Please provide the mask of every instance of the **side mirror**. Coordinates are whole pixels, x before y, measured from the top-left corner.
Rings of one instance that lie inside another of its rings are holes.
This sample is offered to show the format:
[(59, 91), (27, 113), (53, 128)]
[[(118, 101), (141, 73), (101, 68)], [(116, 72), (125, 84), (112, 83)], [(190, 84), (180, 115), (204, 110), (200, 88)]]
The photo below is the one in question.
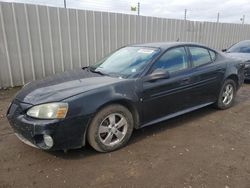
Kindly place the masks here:
[(170, 76), (169, 72), (165, 70), (157, 70), (148, 75), (144, 77), (144, 81), (149, 82), (155, 81), (161, 79), (168, 79)]
[(223, 49), (220, 51), (225, 52), (227, 51), (227, 49)]

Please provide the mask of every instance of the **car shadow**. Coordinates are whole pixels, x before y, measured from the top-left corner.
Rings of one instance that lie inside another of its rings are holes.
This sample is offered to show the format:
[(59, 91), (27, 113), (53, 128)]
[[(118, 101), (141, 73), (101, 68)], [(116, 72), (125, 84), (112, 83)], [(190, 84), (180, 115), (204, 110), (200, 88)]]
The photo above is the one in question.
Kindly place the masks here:
[[(160, 132), (180, 126), (183, 126), (188, 123), (194, 121), (198, 120), (200, 118), (212, 113), (216, 113), (217, 110), (211, 106), (209, 106), (180, 116), (179, 116), (166, 121), (142, 128), (134, 131), (128, 144), (128, 146), (137, 143), (151, 135), (156, 134)], [(68, 150), (67, 152), (61, 151), (48, 151), (50, 154), (63, 159), (68, 160), (76, 160), (96, 155), (107, 155), (107, 153), (101, 153), (97, 152), (93, 149), (87, 144), (85, 147), (78, 149)]]
[(245, 80), (244, 83), (246, 84), (250, 84), (250, 80)]

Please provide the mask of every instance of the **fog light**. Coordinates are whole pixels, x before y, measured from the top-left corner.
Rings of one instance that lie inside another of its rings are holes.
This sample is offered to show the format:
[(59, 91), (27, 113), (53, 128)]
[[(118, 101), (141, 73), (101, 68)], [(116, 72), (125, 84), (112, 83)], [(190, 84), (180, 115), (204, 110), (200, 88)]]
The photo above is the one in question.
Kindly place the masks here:
[(44, 142), (47, 147), (50, 148), (52, 147), (54, 143), (52, 137), (48, 135), (43, 135)]

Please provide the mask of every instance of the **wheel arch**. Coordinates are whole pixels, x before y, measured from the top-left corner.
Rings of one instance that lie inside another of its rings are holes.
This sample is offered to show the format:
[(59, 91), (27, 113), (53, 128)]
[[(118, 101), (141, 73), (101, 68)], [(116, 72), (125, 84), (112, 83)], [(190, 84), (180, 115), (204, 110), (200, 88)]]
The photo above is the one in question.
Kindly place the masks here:
[(131, 101), (124, 99), (116, 99), (103, 104), (98, 108), (97, 109), (93, 115), (90, 119), (88, 123), (88, 125), (83, 137), (83, 146), (87, 144), (85, 143), (88, 143), (87, 139), (87, 135), (89, 127), (93, 119), (97, 112), (98, 112), (104, 108), (110, 105), (118, 104), (123, 106), (127, 108), (131, 113), (133, 117), (134, 124), (134, 128), (137, 129), (139, 128), (139, 124), (140, 120), (139, 113), (136, 107), (132, 103)]
[(237, 91), (239, 87), (239, 79), (237, 75), (235, 74), (230, 74), (232, 75), (228, 75), (225, 80), (230, 79), (234, 81), (235, 81), (236, 85), (237, 89), (236, 87)]
[(137, 129), (139, 127), (140, 117), (139, 119), (139, 114), (138, 110), (132, 102), (126, 99), (118, 99), (110, 101), (106, 103), (105, 103), (99, 107), (95, 113), (96, 114), (97, 112), (110, 105), (118, 104), (123, 106), (127, 108), (131, 113), (133, 117), (134, 124), (134, 128)]

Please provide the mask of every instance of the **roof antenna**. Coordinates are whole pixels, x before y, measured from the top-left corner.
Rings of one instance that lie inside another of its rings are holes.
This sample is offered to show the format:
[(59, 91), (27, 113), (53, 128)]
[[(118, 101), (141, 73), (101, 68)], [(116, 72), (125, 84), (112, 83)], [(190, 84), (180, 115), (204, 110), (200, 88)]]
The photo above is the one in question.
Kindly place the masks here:
[(179, 42), (179, 38), (177, 38), (176, 42)]

